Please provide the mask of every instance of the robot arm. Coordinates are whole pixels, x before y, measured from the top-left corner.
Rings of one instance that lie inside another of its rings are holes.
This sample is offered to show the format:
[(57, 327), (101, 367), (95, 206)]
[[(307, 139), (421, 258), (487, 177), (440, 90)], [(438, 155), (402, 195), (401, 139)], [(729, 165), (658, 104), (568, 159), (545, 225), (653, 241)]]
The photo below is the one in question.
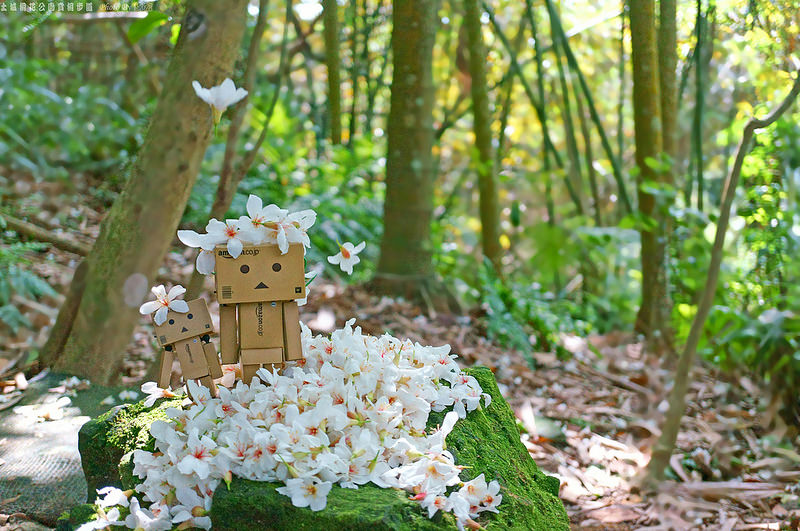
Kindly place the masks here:
[(219, 336), (220, 340), (221, 362), (224, 364), (233, 364), (238, 362), (238, 331), (236, 315), (236, 305), (220, 305), (220, 331)]

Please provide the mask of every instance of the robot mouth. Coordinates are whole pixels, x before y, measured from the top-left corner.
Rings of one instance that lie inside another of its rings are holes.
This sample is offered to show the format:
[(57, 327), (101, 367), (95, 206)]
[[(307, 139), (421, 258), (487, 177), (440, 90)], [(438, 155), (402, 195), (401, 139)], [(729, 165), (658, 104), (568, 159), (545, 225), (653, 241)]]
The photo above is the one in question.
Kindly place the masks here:
[(182, 327), (182, 328), (181, 332), (184, 333), (182, 332), (186, 332), (189, 330), (185, 327)]
[(255, 289), (266, 289), (269, 287), (263, 283), (265, 282), (260, 282), (256, 287)]

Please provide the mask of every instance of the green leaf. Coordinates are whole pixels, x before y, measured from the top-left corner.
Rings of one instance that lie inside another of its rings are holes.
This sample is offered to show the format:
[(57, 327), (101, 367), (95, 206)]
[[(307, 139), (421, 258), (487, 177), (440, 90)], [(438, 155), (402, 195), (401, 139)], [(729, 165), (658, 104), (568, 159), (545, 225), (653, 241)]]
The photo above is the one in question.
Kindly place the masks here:
[(175, 46), (177, 42), (180, 31), (181, 25), (179, 24), (173, 24), (171, 28), (170, 45)]
[(167, 22), (169, 18), (166, 14), (156, 11), (150, 11), (144, 18), (139, 19), (132, 23), (128, 31), (128, 38), (134, 44), (150, 33)]

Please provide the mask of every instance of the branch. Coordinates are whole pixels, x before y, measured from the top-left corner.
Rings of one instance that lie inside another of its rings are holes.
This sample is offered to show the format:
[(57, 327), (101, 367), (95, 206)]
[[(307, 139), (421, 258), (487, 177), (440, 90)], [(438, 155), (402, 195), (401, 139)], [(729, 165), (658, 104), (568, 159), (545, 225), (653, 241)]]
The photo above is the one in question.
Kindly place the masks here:
[(668, 412), (665, 418), (661, 435), (653, 451), (653, 455), (646, 472), (645, 483), (654, 484), (663, 479), (665, 469), (674, 448), (680, 426), (680, 422), (686, 408), (685, 397), (689, 383), (689, 372), (694, 360), (699, 340), (715, 296), (723, 253), (723, 248), (731, 210), (744, 159), (749, 150), (749, 146), (755, 130), (764, 128), (775, 122), (792, 104), (800, 93), (800, 70), (798, 70), (794, 83), (790, 92), (777, 108), (763, 119), (751, 118), (745, 125), (734, 163), (724, 184), (722, 203), (713, 246), (706, 284), (683, 351), (677, 365), (673, 388), (670, 394)]
[(8, 228), (13, 230), (25, 236), (38, 241), (48, 243), (59, 249), (81, 256), (85, 256), (89, 254), (92, 246), (62, 236), (56, 233), (10, 215), (2, 211), (0, 216), (5, 222)]

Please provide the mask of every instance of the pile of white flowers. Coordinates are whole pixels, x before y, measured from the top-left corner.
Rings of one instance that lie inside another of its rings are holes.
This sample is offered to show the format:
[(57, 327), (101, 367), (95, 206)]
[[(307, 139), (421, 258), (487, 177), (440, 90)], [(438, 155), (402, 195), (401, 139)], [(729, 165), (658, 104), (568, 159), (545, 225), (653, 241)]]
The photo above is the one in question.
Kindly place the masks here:
[[(203, 387), (191, 386), (196, 403), (187, 409), (168, 408), (169, 421), (154, 421), (150, 430), (156, 441), (156, 453), (138, 450), (133, 454), (134, 474), (144, 480), (136, 489), (150, 505), (146, 510), (131, 498), (124, 526), (145, 529), (168, 529), (173, 526), (211, 528), (208, 512), (214, 491), (221, 481), (230, 482), (233, 475), (255, 480), (284, 482), (277, 491), (290, 497), (294, 505), (322, 511), (333, 483), (351, 489), (370, 482), (381, 487), (405, 489), (432, 517), (439, 511), (455, 513), (459, 528), (477, 526), (473, 519), (482, 511), (496, 511), (502, 498), (497, 481), (486, 482), (483, 474), (468, 482), (461, 482), (459, 468), (444, 442), (457, 420), (491, 400), (474, 378), (461, 372), (448, 346), (428, 347), (388, 336), (364, 336), (352, 320), (330, 337), (313, 336), (304, 325), (302, 339), (305, 358), (281, 374), (258, 371), (265, 384), (254, 379), (250, 386), (240, 382), (232, 389), (219, 388), (219, 398), (212, 398)], [(425, 431), (430, 411), (441, 411), (452, 406), (454, 410), (446, 414), (441, 427), (429, 434)], [(88, 526), (123, 525), (116, 507)], [(120, 504), (120, 491), (106, 491), (105, 508)], [(150, 385), (142, 389), (153, 397), (169, 396), (169, 392)]]

